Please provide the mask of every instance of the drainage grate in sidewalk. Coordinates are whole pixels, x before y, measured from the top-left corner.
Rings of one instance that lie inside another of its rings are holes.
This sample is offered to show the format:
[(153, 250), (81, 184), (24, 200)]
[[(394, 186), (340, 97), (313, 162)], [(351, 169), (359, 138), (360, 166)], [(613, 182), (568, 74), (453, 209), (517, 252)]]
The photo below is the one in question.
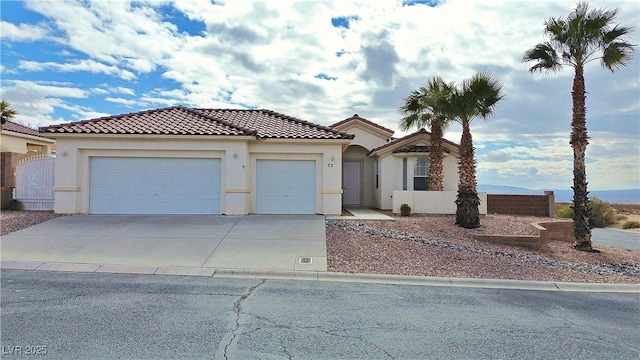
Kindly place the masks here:
[(300, 257), (299, 259), (299, 263), (302, 264), (311, 264), (312, 262), (312, 257)]

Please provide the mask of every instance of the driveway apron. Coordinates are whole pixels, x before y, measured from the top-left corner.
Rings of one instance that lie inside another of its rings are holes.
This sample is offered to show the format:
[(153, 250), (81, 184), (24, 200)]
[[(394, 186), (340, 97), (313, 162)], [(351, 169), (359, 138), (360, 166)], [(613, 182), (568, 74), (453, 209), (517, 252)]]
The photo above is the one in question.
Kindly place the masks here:
[(14, 263), (45, 263), (45, 267), (50, 267), (51, 263), (75, 265), (84, 264), (108, 269), (114, 266), (148, 267), (150, 271), (159, 267), (252, 270), (297, 270), (326, 271), (326, 236), (323, 216), (309, 215), (258, 215), (238, 216), (192, 215), (74, 215), (61, 217), (3, 236), (0, 255), (3, 264)]

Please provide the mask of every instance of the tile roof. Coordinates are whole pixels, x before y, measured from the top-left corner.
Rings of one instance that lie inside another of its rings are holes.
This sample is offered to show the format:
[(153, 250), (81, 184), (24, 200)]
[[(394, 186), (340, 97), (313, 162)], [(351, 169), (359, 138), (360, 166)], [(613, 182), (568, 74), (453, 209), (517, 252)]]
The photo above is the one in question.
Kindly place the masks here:
[(195, 109), (193, 110), (209, 116), (224, 120), (246, 128), (255, 129), (258, 137), (263, 138), (315, 139), (351, 139), (355, 137), (353, 135), (338, 131), (329, 127), (323, 126), (265, 109), (255, 110), (213, 109)]
[[(409, 146), (393, 150), (393, 153), (425, 153), (430, 152), (430, 146), (418, 145), (411, 145)], [(450, 153), (449, 149), (445, 148), (443, 152)]]
[(10, 131), (18, 133), (20, 133), (33, 136), (41, 136), (43, 135), (38, 132), (38, 130), (19, 124), (11, 121), (7, 121), (6, 123), (2, 125), (2, 130), (5, 131)]
[(366, 123), (383, 131), (393, 134), (394, 130), (389, 129), (359, 116), (358, 114), (354, 114), (353, 116), (336, 123), (329, 126), (329, 127), (334, 128), (351, 121), (356, 120)]
[[(373, 153), (381, 150), (398, 144), (403, 141), (410, 139), (414, 137), (418, 137), (421, 135), (426, 135), (431, 136), (431, 133), (422, 128), (420, 130), (410, 134), (401, 138), (398, 138), (388, 142), (385, 144), (371, 150), (368, 154), (373, 154)], [(443, 142), (452, 146), (459, 149), (459, 145), (446, 139), (443, 139)], [(404, 148), (405, 151), (408, 148)]]
[(113, 134), (167, 135), (198, 135), (255, 136), (259, 138), (331, 139), (352, 139), (352, 135), (267, 110), (198, 109), (187, 108), (182, 106), (175, 106), (166, 108), (150, 110), (126, 114), (116, 115), (40, 128), (42, 133)]

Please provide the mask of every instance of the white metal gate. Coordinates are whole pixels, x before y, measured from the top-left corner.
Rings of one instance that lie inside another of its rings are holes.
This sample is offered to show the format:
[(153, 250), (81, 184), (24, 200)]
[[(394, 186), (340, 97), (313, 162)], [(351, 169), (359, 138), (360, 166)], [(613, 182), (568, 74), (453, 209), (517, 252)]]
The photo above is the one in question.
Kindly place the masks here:
[(22, 161), (16, 168), (16, 192), (14, 198), (20, 201), (23, 205), (25, 210), (53, 210), (54, 206), (54, 193), (53, 189), (54, 179), (54, 158), (47, 156), (45, 157), (28, 158)]

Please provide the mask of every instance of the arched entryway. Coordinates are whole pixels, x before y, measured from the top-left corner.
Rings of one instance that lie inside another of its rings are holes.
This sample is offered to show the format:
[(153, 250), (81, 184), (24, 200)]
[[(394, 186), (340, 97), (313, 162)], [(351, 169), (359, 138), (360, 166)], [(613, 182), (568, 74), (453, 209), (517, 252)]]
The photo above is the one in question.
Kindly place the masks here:
[(343, 193), (343, 206), (374, 206), (374, 191), (373, 187), (374, 167), (374, 161), (368, 157), (369, 151), (364, 147), (357, 145), (350, 145), (347, 150), (343, 153), (343, 167), (342, 171), (343, 175), (342, 183)]

